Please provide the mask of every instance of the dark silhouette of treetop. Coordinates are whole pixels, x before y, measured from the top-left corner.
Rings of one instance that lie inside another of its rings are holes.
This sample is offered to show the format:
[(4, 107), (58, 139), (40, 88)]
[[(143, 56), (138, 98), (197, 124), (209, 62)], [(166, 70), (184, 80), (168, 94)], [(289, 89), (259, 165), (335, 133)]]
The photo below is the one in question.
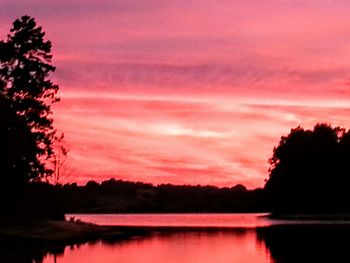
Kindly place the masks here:
[(48, 168), (45, 164), (54, 154), (53, 144), (56, 131), (53, 126), (51, 104), (60, 100), (57, 96), (58, 86), (49, 79), (49, 74), (55, 70), (55, 67), (51, 65), (51, 42), (44, 39), (45, 34), (42, 30), (42, 28), (37, 26), (34, 18), (27, 16), (23, 16), (14, 22), (6, 41), (0, 41), (0, 95), (6, 103), (28, 127), (32, 134), (35, 144), (35, 156), (29, 164), (29, 169), (27, 172), (28, 180), (44, 178), (52, 173), (52, 170)]
[(272, 157), (269, 161), (270, 165), (270, 176), (265, 186), (271, 202), (273, 211), (283, 213), (308, 213), (343, 212), (350, 211), (350, 206), (347, 201), (350, 196), (349, 188), (350, 184), (350, 132), (340, 127), (333, 127), (327, 124), (316, 124), (312, 130), (306, 130), (300, 127), (294, 129), (286, 136), (281, 137), (279, 144), (274, 148)]

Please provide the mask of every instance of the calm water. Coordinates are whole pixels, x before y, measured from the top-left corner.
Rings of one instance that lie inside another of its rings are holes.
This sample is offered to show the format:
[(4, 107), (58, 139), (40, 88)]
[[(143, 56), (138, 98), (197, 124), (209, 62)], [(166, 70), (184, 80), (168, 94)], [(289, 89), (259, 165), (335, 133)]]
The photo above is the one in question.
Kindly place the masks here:
[[(264, 244), (256, 239), (256, 235), (254, 231), (244, 231), (238, 232), (232, 231), (211, 233), (205, 232), (184, 232), (168, 234), (162, 234), (156, 233), (148, 237), (113, 243), (98, 242), (93, 244), (86, 244), (76, 248), (66, 248), (63, 255), (55, 257), (57, 263), (95, 262), (104, 263), (180, 263), (201, 263), (210, 262), (217, 263), (238, 262), (242, 263), (247, 262), (263, 263), (272, 262), (269, 253)], [(47, 255), (43, 262), (48, 263), (54, 263), (54, 255)]]
[(103, 240), (80, 245), (43, 249), (43, 247), (35, 248), (13, 246), (0, 249), (0, 262), (78, 263), (82, 262), (117, 263), (121, 262), (134, 263), (174, 263), (241, 262), (263, 263), (272, 262), (284, 263), (295, 262), (343, 262), (349, 260), (348, 243), (343, 241), (350, 238), (350, 225), (339, 222), (331, 222), (319, 224), (315, 221), (303, 222), (290, 222), (284, 223), (267, 219), (259, 214), (158, 214), (139, 215), (67, 215), (67, 218), (74, 217), (86, 221), (104, 225), (137, 226), (182, 226), (181, 231), (162, 232), (154, 231), (146, 236), (119, 241)]
[(86, 214), (70, 214), (65, 216), (68, 219), (72, 217), (83, 221), (101, 225), (132, 226), (151, 226), (192, 227), (218, 227), (241, 228), (252, 228), (274, 224), (278, 223), (278, 221), (268, 219), (264, 214)]

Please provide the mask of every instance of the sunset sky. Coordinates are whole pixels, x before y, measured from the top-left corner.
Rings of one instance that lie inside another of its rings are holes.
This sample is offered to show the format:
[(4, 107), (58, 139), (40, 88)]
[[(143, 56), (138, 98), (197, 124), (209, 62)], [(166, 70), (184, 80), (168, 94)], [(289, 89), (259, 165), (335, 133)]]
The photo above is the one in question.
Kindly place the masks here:
[(350, 128), (350, 0), (128, 0), (0, 0), (0, 35), (4, 39), (15, 19), (26, 14), (35, 17), (53, 43), (54, 65), (58, 68), (52, 77), (60, 86), (61, 102), (53, 107), (56, 127), (65, 133), (69, 154), (66, 165), (68, 170), (66, 181), (84, 183), (90, 180), (100, 181), (111, 178), (155, 183), (194, 184), (211, 184), (219, 186), (232, 186), (241, 182), (249, 188), (262, 187), (268, 176), (268, 160), (280, 138), (298, 125), (310, 128), (319, 121)]

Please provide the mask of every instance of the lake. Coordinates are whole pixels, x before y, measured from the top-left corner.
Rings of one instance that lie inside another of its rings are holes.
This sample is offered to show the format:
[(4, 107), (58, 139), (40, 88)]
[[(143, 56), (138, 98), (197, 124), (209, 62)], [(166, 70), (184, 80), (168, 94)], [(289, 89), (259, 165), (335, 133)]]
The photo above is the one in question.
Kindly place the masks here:
[[(264, 244), (256, 240), (256, 233), (253, 231), (220, 231), (216, 232), (185, 232), (163, 233), (155, 233), (147, 237), (135, 238), (135, 239), (110, 243), (103, 241), (90, 244), (86, 244), (73, 248), (66, 248), (61, 256), (56, 257), (56, 263), (90, 262), (109, 263), (156, 263), (160, 262), (177, 263), (197, 263), (213, 262), (217, 263), (236, 262), (254, 262), (258, 263), (273, 262), (270, 257), (269, 253)], [(54, 262), (54, 255), (47, 255), (43, 262), (45, 263)]]
[[(347, 243), (343, 241), (350, 238), (350, 224), (343, 222), (326, 222), (310, 221), (306, 222), (270, 220), (261, 214), (167, 214), (79, 215), (66, 216), (102, 225), (136, 226), (153, 227), (155, 230), (146, 235), (125, 240), (101, 240), (78, 245), (54, 248), (45, 252), (31, 251), (27, 248), (3, 248), (1, 252), (2, 258), (1, 262), (75, 263), (80, 262), (119, 263), (123, 262), (134, 263), (158, 263), (163, 262), (172, 263), (243, 262), (265, 263), (270, 262), (286, 263), (293, 262), (316, 262), (321, 261), (340, 262), (349, 257)], [(24, 255), (37, 261), (23, 260)], [(163, 227), (161, 231), (155, 227)], [(168, 232), (165, 227), (169, 227)]]
[(196, 214), (70, 214), (66, 215), (67, 219), (72, 218), (79, 219), (85, 222), (93, 223), (99, 225), (131, 226), (169, 227), (215, 227), (219, 228), (223, 227), (228, 228), (252, 228), (271, 225), (277, 223), (277, 220), (272, 220), (266, 217), (267, 214), (201, 214)]

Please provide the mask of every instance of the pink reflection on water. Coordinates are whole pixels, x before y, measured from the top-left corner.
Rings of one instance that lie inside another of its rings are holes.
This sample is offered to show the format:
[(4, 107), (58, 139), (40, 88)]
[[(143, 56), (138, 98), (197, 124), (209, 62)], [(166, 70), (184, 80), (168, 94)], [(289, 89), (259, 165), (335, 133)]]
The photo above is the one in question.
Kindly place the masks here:
[[(66, 248), (64, 255), (60, 256), (56, 259), (56, 263), (70, 263), (83, 262), (88, 263), (92, 262), (107, 263), (156, 263), (160, 262), (175, 263), (203, 263), (210, 262), (221, 263), (232, 262), (249, 263), (253, 262), (258, 263), (264, 263), (273, 262), (264, 244), (257, 241), (255, 232), (249, 230), (241, 231), (225, 231), (209, 233), (207, 232), (184, 232), (168, 234), (155, 234), (150, 237), (118, 242), (113, 244), (107, 244), (100, 242), (93, 244), (85, 244), (75, 249)], [(53, 256), (47, 256), (43, 263), (52, 263), (54, 259)]]
[(66, 215), (67, 219), (73, 217), (80, 220), (100, 225), (134, 226), (153, 226), (186, 227), (221, 227), (244, 228), (252, 228), (271, 225), (272, 221), (263, 216), (266, 214), (100, 214), (96, 215), (92, 214), (72, 214), (70, 215)]

